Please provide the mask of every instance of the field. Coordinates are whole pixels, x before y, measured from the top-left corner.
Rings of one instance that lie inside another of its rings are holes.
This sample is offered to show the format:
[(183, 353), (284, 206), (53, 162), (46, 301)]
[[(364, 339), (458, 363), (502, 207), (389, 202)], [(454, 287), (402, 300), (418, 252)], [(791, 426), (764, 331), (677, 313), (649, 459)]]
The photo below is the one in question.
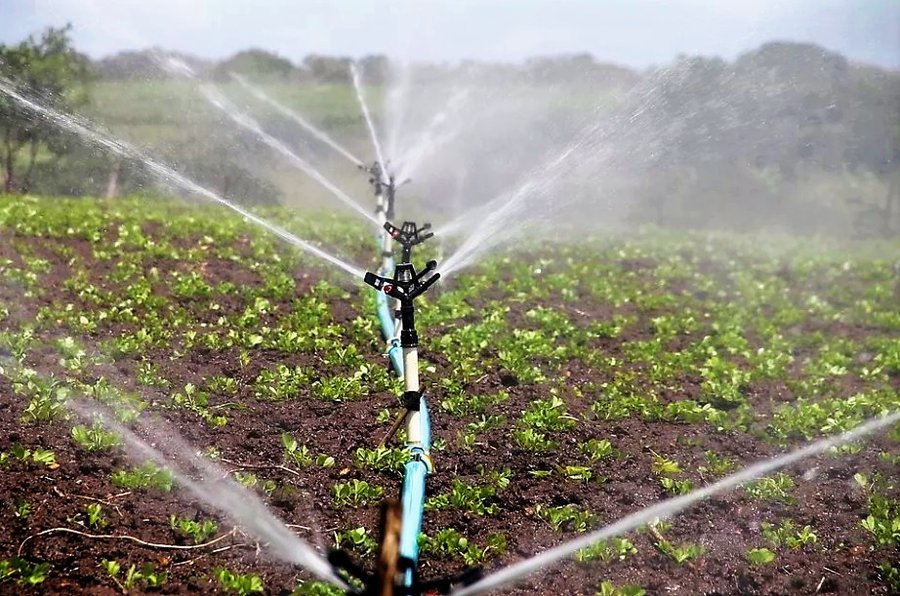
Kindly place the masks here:
[[(138, 592), (335, 593), (298, 569), (278, 561), (226, 517), (193, 498), (165, 470), (130, 456), (116, 433), (66, 407), (69, 398), (106, 405), (126, 425), (149, 420), (174, 431), (260, 497), (299, 536), (323, 549), (339, 546), (372, 563), (379, 500), (399, 492), (404, 451), (376, 447), (396, 412), (402, 384), (387, 370), (371, 292), (219, 210), (176, 203), (0, 197), (0, 479), (0, 592), (61, 594)], [(820, 240), (768, 239), (655, 231), (567, 245), (537, 244), (487, 258), (481, 266), (444, 281), (422, 301), (419, 316), (423, 385), (433, 413), (435, 474), (429, 476), (421, 571), (426, 579), (473, 566), (494, 570), (673, 495), (688, 493), (748, 464), (900, 408), (900, 244), (874, 243), (832, 246)], [(700, 504), (681, 516), (583, 550), (577, 557), (509, 591), (522, 594), (895, 593), (900, 590), (900, 486), (900, 427), (864, 442), (852, 443)], [(271, 211), (267, 215), (364, 266), (375, 267), (371, 232), (335, 217)]]

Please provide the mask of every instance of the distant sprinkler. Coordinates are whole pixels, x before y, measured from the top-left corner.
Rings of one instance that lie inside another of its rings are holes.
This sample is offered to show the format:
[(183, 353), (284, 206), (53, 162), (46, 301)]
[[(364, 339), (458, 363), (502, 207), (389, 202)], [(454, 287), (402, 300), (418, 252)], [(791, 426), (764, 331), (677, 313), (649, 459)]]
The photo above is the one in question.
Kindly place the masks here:
[(395, 199), (397, 187), (412, 181), (408, 178), (397, 184), (394, 174), (389, 174), (387, 170), (387, 163), (383, 164), (376, 160), (370, 166), (360, 165), (358, 167), (369, 175), (368, 183), (373, 187), (374, 193), (377, 199), (377, 205), (376, 212), (384, 211), (385, 219), (390, 220), (395, 217)]

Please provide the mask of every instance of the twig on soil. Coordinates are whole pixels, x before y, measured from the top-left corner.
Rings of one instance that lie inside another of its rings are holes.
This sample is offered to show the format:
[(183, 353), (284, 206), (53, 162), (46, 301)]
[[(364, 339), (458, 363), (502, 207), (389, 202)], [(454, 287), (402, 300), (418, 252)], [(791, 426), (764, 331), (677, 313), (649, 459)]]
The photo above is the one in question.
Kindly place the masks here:
[[(74, 497), (101, 503), (114, 508), (119, 516), (122, 517), (122, 514), (117, 504), (113, 503), (109, 501), (85, 495), (75, 494), (70, 495), (62, 492), (57, 486), (51, 487), (55, 494), (63, 498), (67, 498)], [(127, 491), (117, 495), (113, 495), (109, 498), (119, 498), (119, 497), (131, 495), (133, 491)]]
[(236, 533), (237, 528), (233, 528), (228, 532), (212, 540), (201, 544), (191, 545), (179, 545), (147, 542), (135, 537), (128, 535), (95, 535), (64, 527), (55, 527), (39, 532), (28, 537), (20, 544), (17, 553), (20, 557), (26, 543), (33, 538), (46, 535), (53, 533), (68, 533), (91, 539), (110, 539), (127, 540), (146, 547), (168, 550), (194, 550), (204, 548), (220, 542), (225, 539), (232, 536)]
[(306, 526), (295, 524), (285, 524), (286, 527), (291, 528), (296, 528), (305, 530), (309, 531), (313, 531), (312, 528)]
[(198, 561), (203, 559), (213, 554), (217, 554), (231, 549), (243, 547), (252, 547), (252, 544), (244, 543), (236, 544), (218, 548), (191, 559), (174, 563), (170, 566), (177, 567), (187, 565), (191, 565)]
[[(662, 547), (662, 544), (670, 544), (668, 540), (664, 537), (654, 525), (648, 523), (647, 527), (648, 531), (656, 541), (656, 548), (665, 554), (667, 554)], [(690, 561), (685, 561), (684, 563), (690, 570), (696, 570), (696, 566)]]
[(300, 473), (286, 466), (279, 464), (244, 464), (223, 458), (219, 458), (219, 461), (241, 469), (278, 469), (289, 473), (300, 478)]

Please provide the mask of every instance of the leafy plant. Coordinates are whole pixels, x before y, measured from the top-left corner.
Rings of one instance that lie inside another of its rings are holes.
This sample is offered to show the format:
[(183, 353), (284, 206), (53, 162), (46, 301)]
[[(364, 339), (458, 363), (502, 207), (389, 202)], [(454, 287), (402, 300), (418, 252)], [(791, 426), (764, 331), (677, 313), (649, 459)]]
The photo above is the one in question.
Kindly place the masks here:
[(13, 557), (12, 559), (6, 560), (0, 560), (0, 583), (15, 579), (16, 583), (22, 586), (34, 587), (42, 583), (46, 580), (51, 567), (49, 563), (34, 563), (18, 557)]
[(480, 516), (487, 515), (496, 515), (501, 508), (494, 502), (496, 495), (496, 489), (492, 486), (471, 486), (459, 480), (454, 480), (450, 492), (437, 495), (429, 499), (426, 504), (426, 508), (439, 509), (451, 507), (470, 512)]
[(255, 574), (236, 574), (224, 568), (217, 568), (214, 572), (215, 577), (225, 591), (234, 593), (243, 596), (256, 593), (264, 593), (265, 587), (261, 578)]
[(604, 580), (600, 585), (596, 594), (596, 596), (645, 596), (646, 592), (643, 588), (633, 585), (616, 586), (608, 580)]
[(748, 550), (745, 554), (746, 559), (753, 565), (762, 565), (770, 563), (775, 560), (776, 556), (774, 552), (766, 548), (754, 548)]
[(587, 510), (583, 510), (572, 504), (562, 506), (550, 507), (545, 507), (539, 504), (535, 506), (535, 514), (548, 523), (556, 531), (568, 531), (583, 532), (594, 526), (599, 520)]
[(607, 563), (616, 560), (624, 560), (629, 556), (637, 554), (637, 550), (631, 541), (626, 538), (616, 537), (609, 540), (602, 540), (578, 551), (575, 556), (576, 561), (587, 561), (598, 560), (603, 563)]
[(129, 490), (150, 489), (154, 489), (166, 492), (170, 492), (174, 484), (174, 477), (171, 471), (166, 468), (158, 466), (152, 462), (148, 461), (143, 464), (139, 467), (131, 470), (120, 470), (114, 473), (111, 478), (112, 482), (115, 486)]
[(758, 500), (764, 500), (787, 503), (792, 503), (796, 500), (790, 495), (790, 491), (796, 486), (792, 478), (783, 472), (780, 472), (774, 476), (762, 478), (754, 482), (742, 485), (744, 489), (751, 498)]
[(78, 425), (72, 428), (70, 433), (74, 441), (81, 447), (89, 452), (106, 450), (121, 444), (121, 439), (118, 434), (105, 430), (101, 422), (97, 421), (90, 427), (82, 425)]
[(353, 550), (360, 556), (366, 556), (370, 555), (376, 551), (378, 547), (377, 541), (369, 535), (368, 530), (361, 526), (360, 527), (342, 532), (334, 532), (335, 545), (339, 548), (349, 548)]
[(209, 519), (201, 521), (178, 517), (174, 514), (169, 516), (169, 523), (171, 528), (185, 536), (189, 537), (196, 545), (205, 542), (215, 534), (218, 529), (217, 525), (214, 521)]
[(371, 485), (367, 482), (362, 480), (354, 479), (347, 482), (335, 484), (332, 490), (333, 501), (336, 507), (359, 507), (376, 501), (382, 497), (384, 490), (380, 486)]
[(579, 445), (579, 450), (589, 457), (590, 461), (595, 462), (615, 456), (615, 450), (609, 440), (605, 439), (591, 439)]

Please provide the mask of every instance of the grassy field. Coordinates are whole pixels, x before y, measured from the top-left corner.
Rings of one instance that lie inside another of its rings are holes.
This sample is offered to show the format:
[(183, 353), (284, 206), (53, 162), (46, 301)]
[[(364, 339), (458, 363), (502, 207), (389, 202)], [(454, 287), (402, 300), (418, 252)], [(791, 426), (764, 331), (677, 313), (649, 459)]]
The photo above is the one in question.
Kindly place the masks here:
[[(398, 407), (399, 384), (386, 367), (371, 291), (214, 208), (173, 203), (0, 197), (0, 471), (0, 592), (67, 594), (131, 591), (329, 594), (332, 590), (273, 558), (232, 521), (193, 498), (165, 468), (135, 457), (101, 421), (66, 409), (69, 398), (105, 405), (129, 428), (151, 421), (172, 430), (258, 496), (300, 536), (321, 548), (340, 546), (371, 565), (379, 499), (398, 493), (404, 452), (376, 447)], [(537, 245), (491, 257), (476, 269), (445, 281), (420, 304), (422, 382), (433, 412), (435, 473), (429, 477), (421, 570), (426, 579), (475, 565), (491, 571), (668, 497), (692, 491), (752, 462), (900, 408), (900, 246), (896, 242), (834, 246), (821, 242), (656, 232), (589, 240), (579, 245)], [(896, 593), (900, 588), (897, 541), (900, 536), (900, 427), (871, 440), (847, 445), (698, 505), (684, 515), (583, 550), (574, 560), (536, 575), (513, 594)], [(342, 219), (271, 210), (267, 215), (367, 268), (376, 262), (370, 231)]]

